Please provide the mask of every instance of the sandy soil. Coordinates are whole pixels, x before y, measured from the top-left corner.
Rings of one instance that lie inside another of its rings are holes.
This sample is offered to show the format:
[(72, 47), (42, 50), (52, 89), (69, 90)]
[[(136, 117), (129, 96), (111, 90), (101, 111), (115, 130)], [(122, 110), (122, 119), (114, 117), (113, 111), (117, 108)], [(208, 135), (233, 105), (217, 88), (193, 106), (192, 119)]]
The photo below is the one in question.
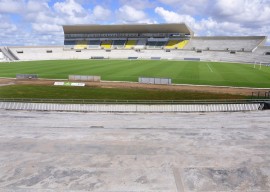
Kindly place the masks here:
[[(191, 91), (202, 92), (219, 93), (241, 95), (251, 95), (253, 91), (254, 92), (266, 92), (270, 91), (270, 87), (269, 89), (247, 88), (225, 87), (211, 86), (206, 86), (184, 85), (161, 85), (145, 84), (141, 84), (133, 82), (117, 82), (104, 81), (100, 82), (85, 82), (87, 86), (92, 87), (113, 88), (122, 88), (143, 89), (152, 89), (161, 90), (182, 91)], [(21, 80), (9, 78), (0, 78), (0, 86), (13, 85), (11, 84), (22, 85), (52, 85), (57, 81), (64, 81), (62, 80), (50, 80), (46, 79), (30, 80)]]

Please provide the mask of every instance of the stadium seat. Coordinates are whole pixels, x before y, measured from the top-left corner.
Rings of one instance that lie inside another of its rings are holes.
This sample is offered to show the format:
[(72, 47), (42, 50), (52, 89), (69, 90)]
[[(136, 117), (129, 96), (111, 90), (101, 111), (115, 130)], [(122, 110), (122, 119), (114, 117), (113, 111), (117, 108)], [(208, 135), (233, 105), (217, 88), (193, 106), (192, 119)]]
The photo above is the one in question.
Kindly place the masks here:
[(75, 45), (76, 45), (76, 41), (64, 41), (64, 48), (67, 49), (74, 49)]
[(87, 41), (77, 41), (76, 46), (75, 44), (75, 49), (87, 49), (88, 46), (87, 43), (88, 45)]
[(135, 44), (136, 46), (137, 41), (135, 40), (128, 40), (125, 46), (125, 49), (130, 49), (134, 48)]
[(188, 42), (188, 40), (182, 40), (184, 41), (176, 40), (170, 40), (167, 44), (165, 48), (168, 49), (183, 49)]
[(148, 41), (147, 43), (147, 47), (151, 49), (151, 48), (160, 49), (164, 46), (165, 46), (167, 42), (165, 41)]
[(101, 41), (99, 40), (91, 40), (90, 39), (88, 48), (93, 49), (99, 49), (100, 47)]
[(102, 41), (101, 43), (101, 47), (105, 49), (110, 49), (112, 45), (112, 41)]
[(192, 37), (189, 42), (185, 49), (189, 49), (192, 50), (196, 49), (205, 50), (210, 51), (208, 50), (219, 51), (237, 51), (244, 52), (249, 51), (247, 52), (254, 51), (258, 46), (263, 45), (265, 41), (265, 37), (263, 36), (239, 36), (241, 37), (233, 36), (219, 36), (213, 37), (209, 36), (211, 37)]
[(178, 49), (182, 49), (187, 45), (188, 41), (189, 40), (183, 40), (185, 41), (181, 41), (178, 45)]
[(136, 49), (144, 49), (146, 45), (147, 41), (147, 39), (139, 39), (134, 47)]
[(156, 44), (156, 41), (148, 41), (147, 43), (147, 47), (150, 48), (155, 48)]
[(174, 40), (170, 40), (167, 44), (165, 48), (168, 49), (173, 49), (177, 46), (174, 46), (180, 41)]
[(114, 40), (112, 44), (113, 44), (113, 48), (123, 48), (125, 46), (126, 40)]
[(156, 43), (156, 47), (159, 48), (160, 48), (166, 45), (167, 42), (165, 41), (160, 41)]

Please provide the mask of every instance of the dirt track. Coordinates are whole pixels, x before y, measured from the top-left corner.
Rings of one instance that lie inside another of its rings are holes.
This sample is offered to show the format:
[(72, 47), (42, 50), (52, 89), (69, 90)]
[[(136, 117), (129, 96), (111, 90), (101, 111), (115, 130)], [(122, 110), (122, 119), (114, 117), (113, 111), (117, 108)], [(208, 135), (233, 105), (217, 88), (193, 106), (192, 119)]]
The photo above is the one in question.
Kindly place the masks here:
[[(103, 81), (101, 82), (86, 82), (86, 86), (91, 87), (113, 88), (123, 88), (144, 89), (169, 90), (174, 91), (193, 91), (202, 92), (219, 93), (223, 93), (239, 95), (248, 95), (248, 96), (252, 94), (252, 92), (265, 92), (270, 91), (270, 88), (268, 89), (243, 88), (224, 87), (206, 86), (181, 85), (163, 85), (141, 84), (137, 83), (121, 82), (115, 82)], [(55, 81), (64, 81), (62, 80), (48, 80), (44, 79), (32, 80), (20, 80), (8, 78), (0, 78), (0, 86), (10, 85), (14, 84), (19, 85), (53, 85)]]

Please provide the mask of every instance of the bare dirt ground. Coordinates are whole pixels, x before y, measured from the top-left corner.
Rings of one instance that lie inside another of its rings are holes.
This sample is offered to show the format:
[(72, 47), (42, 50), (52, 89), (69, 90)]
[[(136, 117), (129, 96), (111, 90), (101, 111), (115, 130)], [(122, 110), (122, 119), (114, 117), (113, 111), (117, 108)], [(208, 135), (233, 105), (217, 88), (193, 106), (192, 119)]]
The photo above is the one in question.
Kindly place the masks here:
[[(104, 81), (100, 82), (85, 82), (88, 87), (114, 88), (121, 88), (144, 89), (154, 89), (159, 90), (182, 91), (194, 91), (199, 92), (220, 93), (227, 94), (242, 95), (246, 95), (248, 96), (252, 94), (252, 92), (266, 92), (270, 91), (270, 89), (246, 88), (229, 87), (207, 86), (185, 85), (161, 85), (145, 84), (141, 84), (133, 82), (117, 82)], [(62, 80), (41, 79), (35, 80), (21, 80), (10, 78), (0, 78), (0, 86), (13, 85), (11, 84), (18, 85), (52, 85), (57, 81), (64, 81)]]

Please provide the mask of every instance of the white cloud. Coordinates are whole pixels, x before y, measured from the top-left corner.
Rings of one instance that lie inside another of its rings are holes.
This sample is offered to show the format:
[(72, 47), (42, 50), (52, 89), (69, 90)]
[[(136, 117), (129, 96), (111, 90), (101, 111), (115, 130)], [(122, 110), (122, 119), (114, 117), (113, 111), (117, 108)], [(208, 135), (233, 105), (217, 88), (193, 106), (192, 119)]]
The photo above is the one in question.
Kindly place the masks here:
[(220, 0), (216, 1), (215, 7), (220, 15), (226, 16), (237, 15), (240, 13), (242, 13), (244, 10), (243, 3), (244, 5), (244, 0)]
[(94, 7), (93, 11), (93, 15), (95, 19), (100, 20), (108, 20), (111, 18), (109, 18), (111, 15), (111, 11), (108, 9), (106, 9), (99, 5), (98, 5)]
[(119, 9), (115, 11), (115, 15), (116, 14), (118, 19), (116, 23), (145, 23), (150, 24), (157, 23), (154, 19), (150, 18), (144, 11), (136, 9), (135, 8), (128, 5), (125, 5), (119, 8)]
[(56, 11), (62, 15), (65, 15), (71, 17), (85, 17), (86, 15), (87, 14), (85, 9), (79, 4), (74, 0), (67, 0), (63, 2), (58, 2), (54, 4), (54, 8)]
[(181, 22), (185, 22), (193, 31), (199, 35), (208, 35), (206, 36), (215, 35), (229, 35), (233, 36), (254, 35), (265, 35), (270, 34), (270, 27), (266, 26), (262, 27), (260, 30), (256, 31), (252, 28), (246, 27), (236, 22), (226, 21), (219, 21), (212, 18), (213, 17), (204, 18), (200, 20), (196, 20), (195, 18), (188, 15), (183, 15), (176, 13), (177, 12), (167, 10), (162, 7), (156, 7), (155, 11), (165, 22), (170, 23), (175, 22), (177, 23)]
[(16, 25), (11, 23), (8, 17), (4, 16), (0, 14), (0, 29), (1, 33), (0, 34), (4, 35), (15, 32), (17, 31), (17, 27)]
[(158, 0), (161, 2), (165, 4), (176, 4), (182, 2), (182, 0)]
[(125, 6), (120, 7), (117, 12), (118, 12), (118, 17), (124, 22), (139, 22), (145, 20), (147, 18), (146, 14), (142, 11), (136, 9), (128, 5), (123, 5)]
[(263, 27), (263, 25), (270, 25), (270, 1), (268, 0), (236, 0), (238, 1), (232, 0), (218, 0), (214, 6), (214, 8), (213, 6), (215, 16), (220, 20), (234, 22), (250, 28), (254, 28)]
[(1, 30), (4, 34), (9, 33), (16, 32), (17, 30), (17, 26), (16, 25), (5, 22), (1, 22), (0, 28)]
[(194, 1), (180, 0), (159, 0), (159, 2), (160, 2), (167, 5), (171, 6), (172, 9), (182, 13), (183, 14), (194, 14), (199, 15), (205, 12), (205, 11), (209, 12), (208, 6), (212, 4), (212, 1), (208, 0), (198, 0)]
[(44, 23), (45, 24), (37, 23), (33, 23), (32, 26), (35, 31), (42, 33), (47, 33), (45, 34), (49, 33), (58, 32), (62, 31), (62, 27), (58, 25), (54, 24), (50, 24)]
[(39, 1), (33, 0), (29, 0), (27, 4), (27, 12), (38, 12), (48, 10), (50, 9), (47, 3), (47, 2), (41, 0)]
[(142, 10), (147, 8), (151, 8), (154, 7), (155, 3), (153, 1), (145, 0), (120, 0), (120, 3), (123, 5), (127, 5), (132, 7), (136, 9)]
[(0, 0), (0, 13), (19, 13), (23, 11), (25, 6), (24, 1), (22, 0)]
[[(24, 15), (27, 21), (31, 23), (32, 32), (29, 35), (35, 40), (35, 44), (63, 44), (63, 34), (62, 25), (71, 24), (79, 24), (92, 23), (98, 20), (107, 19), (101, 17), (104, 16), (109, 17), (110, 11), (100, 6), (96, 6), (93, 11), (89, 10), (85, 8), (79, 3), (75, 0), (66, 0), (59, 2), (57, 2), (50, 7), (47, 0), (36, 1), (34, 0), (30, 0), (27, 4), (27, 10), (28, 8), (27, 14)], [(25, 44), (29, 44), (27, 40)]]
[[(36, 6), (33, 6), (37, 9), (28, 12), (26, 16), (27, 20), (32, 23), (32, 29), (38, 33), (43, 34), (49, 34), (53, 32), (56, 33), (63, 33), (62, 30), (62, 25), (67, 24), (80, 24), (89, 23), (94, 20), (92, 19), (91, 18), (90, 11), (85, 9), (79, 4), (74, 0), (66, 0), (61, 2), (57, 2), (50, 8), (47, 3), (48, 2), (33, 2), (32, 6), (36, 4)], [(41, 10), (37, 12), (36, 11), (36, 10)]]
[[(0, 42), (8, 44), (63, 44), (63, 36), (62, 25), (67, 24), (112, 23), (160, 23), (164, 22), (171, 23), (176, 23), (185, 22), (190, 26), (197, 35), (266, 35), (270, 36), (270, 0), (198, 0), (194, 1), (178, 0), (117, 0), (117, 4), (115, 0), (105, 0), (101, 1), (95, 0), (58, 0), (54, 1), (48, 0), (0, 0)], [(269, 38), (268, 43), (270, 44)]]
[(181, 15), (172, 11), (165, 10), (163, 7), (158, 7), (156, 8), (155, 9), (155, 13), (156, 13), (162, 17), (167, 23), (179, 23), (183, 22), (187, 23), (191, 25), (194, 25), (195, 21), (196, 20), (192, 17), (188, 15)]
[(237, 23), (244, 26), (248, 28), (252, 28), (258, 27), (262, 25), (270, 25), (270, 0), (214, 0), (216, 1), (208, 0), (198, 0), (194, 1), (178, 0), (158, 0), (162, 3), (170, 6), (170, 11), (174, 11), (183, 15), (195, 15), (200, 17), (198, 18), (210, 18), (210, 17), (214, 19), (222, 22), (226, 22)]
[(18, 32), (18, 29), (16, 25), (5, 22), (2, 22), (0, 26), (0, 31), (2, 31), (1, 35), (4, 36), (5, 36), (12, 33)]
[(229, 22), (219, 22), (210, 18), (206, 19), (204, 19), (200, 21), (197, 21), (194, 26), (195, 30), (201, 35), (212, 36), (221, 36), (225, 35), (232, 36), (240, 36), (247, 35), (247, 32), (251, 32), (244, 28), (243, 28), (238, 24), (233, 23)]

